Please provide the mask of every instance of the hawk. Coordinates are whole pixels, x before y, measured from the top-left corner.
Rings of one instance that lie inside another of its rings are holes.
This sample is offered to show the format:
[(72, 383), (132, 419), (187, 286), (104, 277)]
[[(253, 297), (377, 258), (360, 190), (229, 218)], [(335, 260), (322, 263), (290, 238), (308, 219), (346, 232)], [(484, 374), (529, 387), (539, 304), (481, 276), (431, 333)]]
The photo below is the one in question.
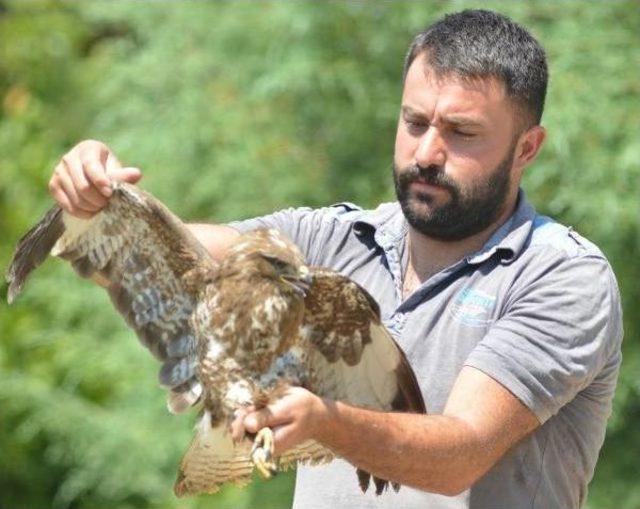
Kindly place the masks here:
[[(19, 294), (27, 276), (50, 254), (68, 260), (80, 276), (89, 278), (106, 288), (117, 310), (147, 348), (162, 363), (158, 382), (168, 390), (167, 405), (171, 413), (181, 413), (196, 405), (201, 410), (194, 438), (180, 465), (174, 490), (178, 496), (217, 491), (224, 482), (248, 483), (255, 467), (265, 478), (299, 461), (313, 464), (330, 461), (335, 455), (323, 445), (309, 439), (274, 459), (272, 433), (268, 428), (234, 442), (229, 427), (237, 410), (251, 406), (258, 409), (280, 398), (288, 386), (301, 386), (318, 395), (372, 409), (424, 413), (425, 406), (414, 374), (405, 356), (381, 322), (377, 302), (355, 282), (327, 268), (308, 267), (299, 249), (278, 230), (264, 229), (241, 235), (220, 262), (215, 261), (184, 224), (153, 196), (130, 184), (114, 182), (112, 196), (107, 206), (89, 220), (79, 219), (54, 206), (19, 242), (7, 273), (9, 303)], [(363, 492), (369, 487), (371, 475), (358, 469), (358, 479)], [(383, 492), (389, 481), (373, 478), (377, 493)]]

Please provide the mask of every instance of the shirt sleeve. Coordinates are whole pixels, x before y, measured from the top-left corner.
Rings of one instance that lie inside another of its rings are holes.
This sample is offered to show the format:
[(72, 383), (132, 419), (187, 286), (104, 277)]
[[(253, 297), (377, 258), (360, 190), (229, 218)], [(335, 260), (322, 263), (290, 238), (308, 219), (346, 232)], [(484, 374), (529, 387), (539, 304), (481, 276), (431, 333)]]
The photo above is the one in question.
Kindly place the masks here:
[[(560, 408), (589, 386), (597, 387), (598, 393), (592, 396), (607, 404), (614, 389), (620, 360), (620, 344), (622, 335), (621, 312), (618, 288), (610, 266), (603, 257), (589, 256), (558, 259), (550, 266), (540, 269), (535, 276), (515, 290), (505, 309), (503, 316), (493, 324), (485, 336), (472, 351), (465, 364), (481, 370), (504, 386), (526, 405), (542, 423), (558, 412)], [(599, 376), (604, 378), (596, 384), (591, 383)], [(608, 387), (603, 391), (602, 382)]]
[(268, 215), (230, 223), (227, 225), (242, 233), (261, 228), (275, 228), (282, 232), (298, 246), (309, 263), (313, 265), (318, 264), (330, 238), (335, 234), (335, 226), (338, 218), (350, 212), (357, 212), (362, 209), (351, 203), (345, 202), (322, 208), (314, 209), (306, 207), (284, 209)]

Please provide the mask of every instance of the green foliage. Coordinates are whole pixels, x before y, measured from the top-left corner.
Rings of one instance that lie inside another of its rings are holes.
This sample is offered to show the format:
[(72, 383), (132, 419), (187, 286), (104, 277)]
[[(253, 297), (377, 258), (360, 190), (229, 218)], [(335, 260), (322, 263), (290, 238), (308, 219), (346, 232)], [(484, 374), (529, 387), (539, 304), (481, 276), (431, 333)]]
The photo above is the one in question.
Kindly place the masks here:
[[(348, 199), (369, 206), (393, 198), (390, 171), (403, 56), (412, 34), (445, 12), (475, 5), (467, 1), (439, 2), (77, 2), (0, 0), (0, 266), (6, 266), (15, 242), (48, 206), (46, 183), (59, 157), (81, 138), (98, 138), (108, 143), (126, 164), (140, 166), (145, 174), (144, 185), (184, 218), (218, 221), (250, 216), (291, 205), (320, 205)], [(179, 457), (191, 434), (192, 419), (168, 417), (162, 393), (153, 383), (157, 367), (112, 312), (104, 292), (72, 277), (62, 263), (50, 262), (41, 269), (13, 309), (0, 302), (0, 506), (41, 508), (242, 507), (288, 507), (292, 478), (288, 473), (269, 483), (259, 482), (244, 490), (226, 488), (220, 495), (177, 501), (170, 492)], [(616, 271), (624, 297), (626, 335), (623, 370), (608, 436), (590, 493), (590, 508), (640, 508), (637, 459), (640, 436), (635, 430), (640, 423), (640, 316), (633, 305), (640, 300), (638, 254), (640, 250), (640, 139), (637, 134), (640, 84), (635, 72), (640, 64), (640, 11), (635, 2), (483, 2), (530, 27), (549, 52), (551, 80), (544, 122), (549, 134), (543, 153), (525, 177), (525, 188), (538, 209), (571, 225), (604, 248)]]

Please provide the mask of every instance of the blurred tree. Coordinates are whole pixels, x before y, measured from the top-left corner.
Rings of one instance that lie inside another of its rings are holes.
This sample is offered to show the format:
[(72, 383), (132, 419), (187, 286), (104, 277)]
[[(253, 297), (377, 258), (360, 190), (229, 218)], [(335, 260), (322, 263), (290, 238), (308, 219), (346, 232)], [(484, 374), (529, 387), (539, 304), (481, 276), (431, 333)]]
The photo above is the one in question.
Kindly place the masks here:
[[(106, 141), (127, 164), (138, 165), (145, 171), (144, 185), (184, 218), (224, 221), (297, 205), (315, 206), (348, 199), (368, 207), (393, 198), (390, 171), (404, 53), (413, 33), (444, 13), (476, 5), (471, 1), (393, 2), (84, 2), (0, 0), (0, 265), (7, 265), (15, 241), (49, 205), (45, 185), (58, 158), (78, 140), (91, 137)], [(120, 507), (289, 507), (292, 475), (243, 489), (230, 488), (215, 496), (177, 501), (170, 492), (178, 460), (191, 434), (189, 418), (171, 418), (164, 409), (164, 395), (154, 385), (156, 366), (115, 316), (104, 293), (71, 276), (68, 268), (52, 261), (39, 272), (15, 307), (0, 311), (0, 507)], [(544, 120), (550, 136), (538, 162), (528, 171), (524, 186), (538, 209), (574, 227), (604, 248), (617, 273), (625, 302), (625, 357), (614, 413), (589, 499), (589, 508), (640, 508), (639, 436), (635, 430), (640, 423), (640, 316), (633, 304), (640, 299), (638, 255), (640, 251), (640, 139), (637, 135), (640, 83), (634, 71), (640, 63), (640, 10), (633, 0), (610, 2), (483, 2), (531, 28), (549, 52), (551, 80)]]

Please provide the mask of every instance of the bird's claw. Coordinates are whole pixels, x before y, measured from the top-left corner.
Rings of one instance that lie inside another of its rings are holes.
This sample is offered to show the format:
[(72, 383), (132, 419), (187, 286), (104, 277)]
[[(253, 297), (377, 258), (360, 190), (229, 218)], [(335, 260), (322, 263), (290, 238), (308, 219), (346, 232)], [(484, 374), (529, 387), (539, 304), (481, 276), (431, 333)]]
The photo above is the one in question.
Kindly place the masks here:
[(253, 463), (264, 479), (269, 479), (276, 475), (278, 471), (278, 467), (277, 460), (273, 458), (274, 448), (274, 439), (272, 430), (266, 427), (259, 430), (254, 440), (250, 456)]

